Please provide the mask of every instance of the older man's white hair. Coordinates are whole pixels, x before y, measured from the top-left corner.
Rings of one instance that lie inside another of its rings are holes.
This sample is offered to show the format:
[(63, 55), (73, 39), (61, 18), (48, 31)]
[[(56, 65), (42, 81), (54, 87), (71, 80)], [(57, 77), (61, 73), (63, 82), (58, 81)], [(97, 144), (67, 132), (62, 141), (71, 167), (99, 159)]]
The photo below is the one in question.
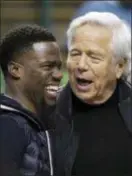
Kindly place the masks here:
[(131, 82), (131, 28), (122, 20), (115, 15), (111, 13), (107, 12), (89, 12), (84, 15), (77, 18), (73, 20), (70, 24), (68, 31), (67, 30), (68, 48), (69, 48), (71, 44), (72, 38), (74, 35), (77, 28), (85, 24), (90, 23), (91, 23), (104, 26), (104, 27), (108, 28), (112, 31), (113, 35), (112, 41), (111, 45), (113, 53), (113, 58), (117, 59), (115, 61), (117, 62), (118, 60), (123, 58), (126, 59), (127, 63), (126, 69), (125, 70), (123, 74), (123, 77), (128, 80), (127, 81)]

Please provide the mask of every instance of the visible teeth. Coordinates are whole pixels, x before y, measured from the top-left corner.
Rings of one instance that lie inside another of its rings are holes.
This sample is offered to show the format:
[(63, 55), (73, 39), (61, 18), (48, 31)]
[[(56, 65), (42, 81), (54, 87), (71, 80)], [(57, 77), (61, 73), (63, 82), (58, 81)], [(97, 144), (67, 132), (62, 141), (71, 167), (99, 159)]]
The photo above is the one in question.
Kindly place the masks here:
[(60, 88), (57, 86), (48, 86), (46, 89), (50, 91), (51, 90), (56, 91)]
[(47, 92), (55, 94), (53, 93), (58, 93), (55, 91), (51, 90), (47, 90)]

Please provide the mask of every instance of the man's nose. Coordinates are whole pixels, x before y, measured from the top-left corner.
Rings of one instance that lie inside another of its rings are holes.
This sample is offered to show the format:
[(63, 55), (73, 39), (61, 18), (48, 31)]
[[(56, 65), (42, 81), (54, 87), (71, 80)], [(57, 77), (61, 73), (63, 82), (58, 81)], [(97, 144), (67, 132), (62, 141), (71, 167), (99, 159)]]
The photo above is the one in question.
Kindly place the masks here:
[(87, 56), (84, 54), (80, 59), (78, 63), (78, 70), (81, 72), (86, 71), (88, 69), (87, 60)]
[(60, 81), (62, 79), (63, 75), (62, 70), (56, 69), (53, 74), (54, 79)]

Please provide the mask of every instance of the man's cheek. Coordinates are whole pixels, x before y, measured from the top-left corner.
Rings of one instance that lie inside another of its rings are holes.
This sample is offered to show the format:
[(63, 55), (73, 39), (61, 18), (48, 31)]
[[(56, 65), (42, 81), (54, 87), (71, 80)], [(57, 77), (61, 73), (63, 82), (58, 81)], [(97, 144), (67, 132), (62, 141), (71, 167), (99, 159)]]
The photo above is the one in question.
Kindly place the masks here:
[(50, 71), (49, 71), (43, 74), (42, 76), (45, 81), (46, 82), (51, 79), (53, 74), (53, 70), (52, 70)]
[(70, 60), (71, 61), (67, 61), (67, 69), (72, 70), (74, 69), (76, 65), (75, 62), (74, 62)]

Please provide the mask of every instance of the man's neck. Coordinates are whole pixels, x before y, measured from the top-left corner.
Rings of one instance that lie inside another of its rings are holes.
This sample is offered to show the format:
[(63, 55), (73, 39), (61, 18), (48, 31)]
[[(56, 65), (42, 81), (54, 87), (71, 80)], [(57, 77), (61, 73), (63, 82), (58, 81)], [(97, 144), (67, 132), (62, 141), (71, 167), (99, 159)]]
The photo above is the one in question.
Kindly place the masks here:
[(27, 97), (23, 95), (19, 90), (19, 92), (15, 91), (12, 92), (9, 88), (6, 87), (5, 94), (7, 96), (12, 99), (13, 99), (23, 106), (23, 108), (24, 108), (35, 114), (37, 114), (35, 106), (34, 107), (33, 103), (30, 102)]

